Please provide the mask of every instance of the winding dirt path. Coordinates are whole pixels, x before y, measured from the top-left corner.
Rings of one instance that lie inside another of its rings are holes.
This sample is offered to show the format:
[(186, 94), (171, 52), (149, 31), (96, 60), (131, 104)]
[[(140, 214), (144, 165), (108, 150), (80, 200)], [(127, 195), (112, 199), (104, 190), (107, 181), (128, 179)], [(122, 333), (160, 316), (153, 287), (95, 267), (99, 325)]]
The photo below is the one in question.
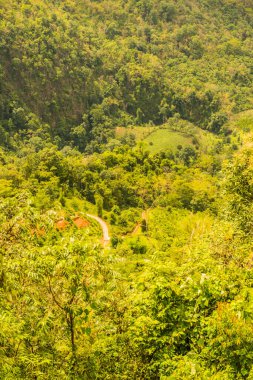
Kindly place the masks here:
[(89, 214), (87, 214), (87, 218), (88, 217), (97, 221), (100, 225), (102, 229), (103, 233), (103, 239), (104, 245), (107, 245), (109, 243), (110, 239), (108, 226), (106, 222), (104, 220), (97, 216)]

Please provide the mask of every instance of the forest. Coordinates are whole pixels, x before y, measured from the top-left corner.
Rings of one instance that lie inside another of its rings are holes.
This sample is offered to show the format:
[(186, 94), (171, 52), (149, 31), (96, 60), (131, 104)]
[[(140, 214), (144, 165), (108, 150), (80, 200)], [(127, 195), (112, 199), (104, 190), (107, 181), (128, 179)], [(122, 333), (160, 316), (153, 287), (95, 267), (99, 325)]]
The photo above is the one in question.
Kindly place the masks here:
[[(253, 380), (253, 37), (253, 6), (250, 0), (0, 0), (0, 380)], [(109, 239), (104, 237), (101, 225), (108, 229)]]

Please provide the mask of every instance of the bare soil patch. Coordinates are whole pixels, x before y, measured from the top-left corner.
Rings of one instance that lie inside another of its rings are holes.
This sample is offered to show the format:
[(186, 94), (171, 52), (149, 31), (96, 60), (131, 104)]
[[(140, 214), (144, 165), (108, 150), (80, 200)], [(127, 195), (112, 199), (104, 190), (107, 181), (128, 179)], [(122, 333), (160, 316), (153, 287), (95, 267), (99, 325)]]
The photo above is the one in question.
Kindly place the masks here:
[(55, 224), (55, 228), (59, 230), (63, 230), (67, 228), (69, 224), (69, 222), (64, 219), (62, 219), (58, 221)]
[(87, 228), (89, 226), (89, 222), (88, 221), (81, 217), (76, 217), (73, 219), (73, 223), (77, 226), (76, 227), (80, 229)]

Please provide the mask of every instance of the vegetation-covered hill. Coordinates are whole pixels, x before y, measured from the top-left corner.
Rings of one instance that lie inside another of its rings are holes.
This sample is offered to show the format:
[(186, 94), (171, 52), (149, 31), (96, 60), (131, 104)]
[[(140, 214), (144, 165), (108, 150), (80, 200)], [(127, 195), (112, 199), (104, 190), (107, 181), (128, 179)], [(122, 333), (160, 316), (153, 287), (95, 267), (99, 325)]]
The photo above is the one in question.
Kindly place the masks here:
[[(253, 153), (252, 44), (253, 10), (251, 1), (215, 0), (103, 0), (34, 0), (0, 1), (0, 379), (9, 380), (207, 380), (253, 380), (253, 241)], [(101, 245), (101, 228), (89, 215), (100, 215), (109, 226), (111, 240), (108, 246)]]
[(170, 1), (145, 0), (81, 1), (70, 0), (56, 1), (2, 0), (0, 14), (1, 102), (1, 143), (15, 148), (19, 139), (26, 140), (32, 138), (38, 146), (41, 140), (52, 141), (60, 147), (73, 144), (83, 151), (90, 142), (89, 151), (99, 151), (108, 138), (113, 136), (115, 126), (149, 123), (161, 124), (176, 113), (203, 128), (218, 132), (230, 112), (237, 112), (252, 107), (252, 35), (253, 17), (251, 1), (212, 0)]

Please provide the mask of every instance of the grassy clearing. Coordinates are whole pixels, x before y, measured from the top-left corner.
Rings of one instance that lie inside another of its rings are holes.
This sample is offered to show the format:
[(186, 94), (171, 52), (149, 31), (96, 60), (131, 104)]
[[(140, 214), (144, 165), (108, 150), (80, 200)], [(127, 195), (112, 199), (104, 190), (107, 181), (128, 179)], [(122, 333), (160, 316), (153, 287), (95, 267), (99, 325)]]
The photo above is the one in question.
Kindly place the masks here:
[(162, 150), (170, 150), (175, 151), (177, 150), (177, 146), (180, 145), (184, 147), (193, 145), (192, 144), (192, 137), (175, 131), (171, 131), (167, 129), (161, 129), (157, 130), (152, 133), (146, 138), (144, 140), (148, 145), (148, 149), (149, 149), (151, 153), (156, 153)]
[(196, 144), (203, 152), (208, 153), (211, 148), (219, 141), (219, 138), (211, 133), (203, 130), (189, 122), (181, 119), (170, 118), (167, 123), (162, 126), (144, 126), (122, 127), (116, 127), (116, 138), (120, 138), (131, 133), (135, 135), (136, 141), (143, 141), (147, 143), (148, 148), (151, 153), (156, 153), (162, 150), (169, 150), (176, 151), (178, 144), (184, 147), (193, 145), (193, 138)]

